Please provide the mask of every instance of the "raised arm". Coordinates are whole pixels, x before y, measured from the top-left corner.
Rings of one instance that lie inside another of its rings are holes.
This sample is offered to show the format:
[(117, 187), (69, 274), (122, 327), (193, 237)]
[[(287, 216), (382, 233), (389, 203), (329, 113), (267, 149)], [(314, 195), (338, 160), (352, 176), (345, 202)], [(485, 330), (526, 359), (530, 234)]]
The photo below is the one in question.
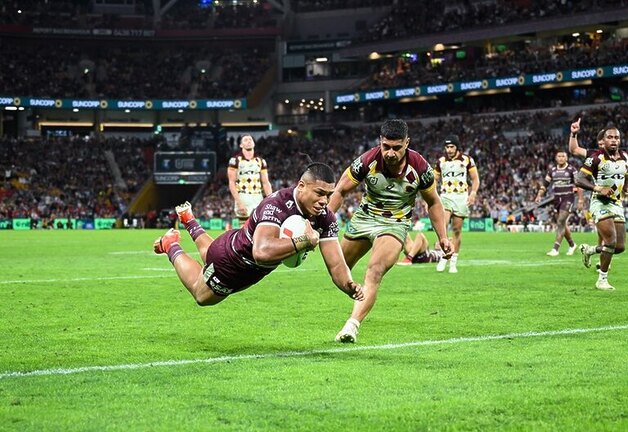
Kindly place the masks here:
[(570, 127), (569, 146), (569, 152), (573, 155), (584, 158), (586, 157), (587, 153), (586, 149), (580, 146), (578, 142), (578, 138), (577, 137), (580, 130), (580, 124), (581, 118), (578, 118), (578, 120), (572, 123)]

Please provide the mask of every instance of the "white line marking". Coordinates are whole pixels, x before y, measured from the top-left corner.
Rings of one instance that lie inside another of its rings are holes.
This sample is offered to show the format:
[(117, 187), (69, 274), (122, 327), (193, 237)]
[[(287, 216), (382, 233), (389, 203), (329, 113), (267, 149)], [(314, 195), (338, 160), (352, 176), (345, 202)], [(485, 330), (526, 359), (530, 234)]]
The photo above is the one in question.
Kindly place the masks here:
[(535, 331), (497, 335), (490, 335), (470, 337), (463, 337), (440, 340), (431, 340), (392, 344), (364, 346), (357, 346), (305, 351), (291, 351), (260, 354), (250, 354), (234, 356), (225, 356), (201, 359), (158, 361), (147, 363), (128, 364), (97, 366), (90, 366), (74, 368), (60, 368), (36, 370), (27, 372), (17, 371), (8, 371), (0, 374), (0, 379), (19, 377), (42, 376), (65, 375), (88, 372), (103, 371), (133, 370), (161, 366), (178, 366), (194, 364), (210, 364), (253, 359), (284, 358), (301, 357), (322, 354), (341, 354), (351, 352), (373, 350), (387, 350), (412, 347), (451, 344), (521, 338), (568, 335), (597, 332), (628, 330), (628, 324), (611, 326), (544, 331)]
[(123, 276), (101, 277), (93, 278), (95, 277), (86, 277), (63, 279), (25, 279), (4, 281), (0, 281), (0, 285), (12, 284), (29, 283), (40, 283), (63, 282), (74, 282), (93, 281), (116, 280), (141, 279), (159, 278), (172, 277), (169, 275), (139, 275), (135, 276)]

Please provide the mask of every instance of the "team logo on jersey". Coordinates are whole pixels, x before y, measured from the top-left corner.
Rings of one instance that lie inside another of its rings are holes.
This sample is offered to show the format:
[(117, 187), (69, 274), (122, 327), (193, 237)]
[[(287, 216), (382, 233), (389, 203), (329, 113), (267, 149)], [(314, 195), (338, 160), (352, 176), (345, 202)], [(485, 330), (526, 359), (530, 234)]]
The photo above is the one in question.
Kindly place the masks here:
[(431, 184), (434, 180), (434, 171), (432, 167), (428, 166), (426, 170), (421, 176), (421, 182), (424, 184)]
[(395, 185), (393, 184), (389, 184), (385, 189), (388, 191), (390, 191), (394, 189), (395, 187)]
[(363, 165), (361, 158), (358, 158), (354, 160), (351, 165), (351, 170), (352, 172), (358, 174)]
[(289, 210), (290, 209), (293, 207), (294, 203), (294, 201), (290, 200), (286, 202), (286, 206)]
[(375, 186), (378, 182), (378, 178), (373, 176), (374, 177), (370, 177), (366, 180), (373, 186)]

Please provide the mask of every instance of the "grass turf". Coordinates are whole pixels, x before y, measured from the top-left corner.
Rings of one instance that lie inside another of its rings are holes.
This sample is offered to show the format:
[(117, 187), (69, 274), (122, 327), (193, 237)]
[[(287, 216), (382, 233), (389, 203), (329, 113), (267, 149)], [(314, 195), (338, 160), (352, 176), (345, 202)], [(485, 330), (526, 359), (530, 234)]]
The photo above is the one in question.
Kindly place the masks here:
[[(436, 274), (434, 264), (392, 268), (385, 277), (377, 304), (361, 328), (356, 346), (334, 344), (333, 337), (350, 313), (351, 301), (331, 284), (319, 254), (313, 253), (296, 271), (281, 267), (256, 286), (211, 308), (199, 308), (179, 282), (167, 259), (150, 253), (152, 240), (160, 231), (0, 231), (0, 430), (366, 430), (628, 430), (628, 284), (623, 255), (614, 257), (610, 280), (618, 289), (612, 293), (595, 290), (596, 271), (582, 267), (579, 254), (551, 258), (544, 255), (553, 242), (552, 234), (464, 233), (458, 274)], [(576, 234), (576, 241), (595, 242), (595, 234)], [(365, 261), (353, 269), (357, 281), (363, 278)], [(194, 253), (193, 243), (185, 236), (184, 249)]]

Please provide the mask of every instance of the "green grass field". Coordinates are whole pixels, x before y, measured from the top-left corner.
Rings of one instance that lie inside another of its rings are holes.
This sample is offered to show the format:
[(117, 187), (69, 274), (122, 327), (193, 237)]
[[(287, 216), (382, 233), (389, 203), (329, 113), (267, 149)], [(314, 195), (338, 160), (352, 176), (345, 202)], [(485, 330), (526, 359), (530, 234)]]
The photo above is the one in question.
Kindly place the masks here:
[[(351, 310), (351, 300), (332, 285), (317, 252), (294, 272), (282, 266), (259, 284), (211, 308), (199, 308), (177, 279), (166, 257), (151, 254), (152, 242), (162, 231), (66, 231), (0, 232), (0, 431), (253, 431), (257, 430), (370, 431), (477, 430), (588, 431), (628, 431), (628, 287), (627, 256), (615, 257), (609, 281), (618, 289), (610, 293), (594, 289), (596, 270), (584, 268), (578, 255), (552, 258), (545, 256), (553, 240), (552, 234), (465, 233), (458, 274), (436, 274), (435, 264), (393, 268), (386, 276), (375, 308), (362, 326), (357, 345), (345, 346), (332, 341)], [(576, 234), (577, 242), (595, 242), (595, 234)], [(363, 278), (364, 262), (353, 271), (357, 281)], [(186, 234), (184, 249), (196, 252)]]

